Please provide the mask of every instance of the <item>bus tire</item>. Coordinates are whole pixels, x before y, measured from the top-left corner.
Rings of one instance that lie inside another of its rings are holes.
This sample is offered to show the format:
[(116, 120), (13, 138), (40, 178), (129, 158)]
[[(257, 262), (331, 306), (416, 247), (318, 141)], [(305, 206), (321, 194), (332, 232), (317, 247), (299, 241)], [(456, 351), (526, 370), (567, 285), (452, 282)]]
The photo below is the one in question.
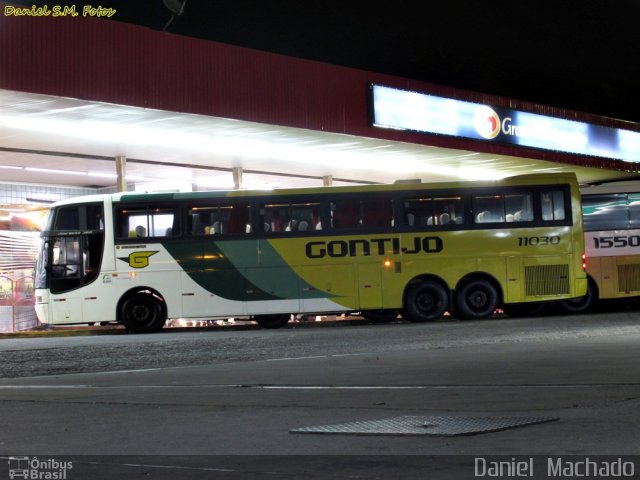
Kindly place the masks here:
[(289, 322), (291, 315), (289, 314), (270, 314), (266, 315), (257, 315), (253, 318), (258, 324), (261, 328), (270, 329), (276, 329), (280, 328), (284, 326)]
[(576, 314), (584, 313), (590, 310), (596, 299), (597, 295), (595, 287), (591, 281), (589, 281), (585, 296), (574, 299), (562, 300), (560, 303), (561, 308), (565, 313)]
[(372, 324), (380, 324), (389, 323), (395, 320), (398, 315), (398, 311), (394, 309), (379, 309), (377, 310), (368, 310), (362, 312), (362, 316)]
[(483, 279), (473, 279), (460, 286), (456, 292), (456, 299), (457, 313), (460, 318), (467, 319), (481, 319), (489, 317), (497, 308), (499, 296), (497, 291), (491, 282)]
[(448, 308), (448, 297), (446, 289), (441, 285), (437, 283), (429, 281), (420, 281), (410, 286), (405, 296), (404, 312), (410, 322), (426, 322), (433, 321), (441, 317)]
[(121, 314), (122, 322), (129, 332), (134, 333), (151, 333), (156, 332), (162, 329), (166, 321), (166, 317), (164, 307), (161, 299), (152, 294), (139, 292), (132, 295), (123, 302), (121, 309)]

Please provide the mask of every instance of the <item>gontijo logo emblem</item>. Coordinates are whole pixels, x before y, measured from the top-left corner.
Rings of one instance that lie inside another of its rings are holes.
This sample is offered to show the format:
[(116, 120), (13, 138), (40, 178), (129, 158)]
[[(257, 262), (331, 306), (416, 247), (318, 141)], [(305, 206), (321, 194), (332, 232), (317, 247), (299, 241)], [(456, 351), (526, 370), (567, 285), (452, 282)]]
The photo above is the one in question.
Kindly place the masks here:
[(476, 130), (484, 139), (494, 139), (500, 133), (501, 123), (500, 117), (498, 115), (493, 109), (487, 106), (479, 106), (474, 113), (473, 123)]
[(137, 268), (144, 268), (149, 266), (149, 258), (159, 251), (140, 251), (130, 253), (128, 257), (118, 257), (118, 259), (124, 261), (128, 263), (130, 267)]

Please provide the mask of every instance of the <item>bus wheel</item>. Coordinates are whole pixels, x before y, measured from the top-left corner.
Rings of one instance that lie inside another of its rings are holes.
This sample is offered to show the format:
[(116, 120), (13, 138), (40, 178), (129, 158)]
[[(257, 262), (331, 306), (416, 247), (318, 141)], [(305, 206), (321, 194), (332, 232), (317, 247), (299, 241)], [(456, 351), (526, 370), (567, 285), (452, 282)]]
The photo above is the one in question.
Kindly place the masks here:
[(391, 322), (396, 319), (398, 315), (398, 311), (394, 309), (381, 309), (377, 310), (370, 310), (362, 312), (362, 316), (372, 324), (380, 324), (387, 323)]
[(156, 296), (144, 293), (136, 293), (125, 300), (121, 308), (121, 315), (122, 321), (126, 328), (132, 333), (151, 333), (156, 332), (162, 329), (166, 320), (162, 303)]
[(470, 281), (459, 288), (456, 293), (457, 309), (460, 317), (466, 319), (479, 319), (489, 317), (496, 309), (498, 302), (498, 294), (495, 288), (490, 282), (480, 279)]
[(260, 327), (267, 329), (277, 329), (282, 327), (288, 323), (290, 319), (291, 315), (289, 314), (272, 314), (270, 315), (255, 315), (254, 319)]
[(564, 300), (560, 302), (560, 306), (564, 312), (572, 314), (577, 314), (587, 312), (593, 305), (596, 295), (595, 289), (592, 283), (589, 280), (587, 291), (585, 296), (574, 299)]
[(424, 322), (433, 321), (441, 317), (448, 308), (448, 297), (447, 292), (444, 287), (437, 283), (426, 281), (422, 281), (411, 285), (406, 294), (405, 299), (404, 311), (411, 322)]

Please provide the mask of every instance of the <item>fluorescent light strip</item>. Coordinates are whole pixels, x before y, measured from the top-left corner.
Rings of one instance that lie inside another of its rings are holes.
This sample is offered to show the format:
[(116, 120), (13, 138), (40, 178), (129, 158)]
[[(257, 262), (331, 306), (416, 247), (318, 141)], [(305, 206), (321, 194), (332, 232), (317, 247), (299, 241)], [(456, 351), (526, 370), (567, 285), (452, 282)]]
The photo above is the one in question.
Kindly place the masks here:
[(82, 172), (65, 170), (60, 170), (44, 168), (30, 167), (25, 167), (25, 171), (35, 172), (46, 173), (71, 175), (86, 176), (87, 174), (86, 172)]

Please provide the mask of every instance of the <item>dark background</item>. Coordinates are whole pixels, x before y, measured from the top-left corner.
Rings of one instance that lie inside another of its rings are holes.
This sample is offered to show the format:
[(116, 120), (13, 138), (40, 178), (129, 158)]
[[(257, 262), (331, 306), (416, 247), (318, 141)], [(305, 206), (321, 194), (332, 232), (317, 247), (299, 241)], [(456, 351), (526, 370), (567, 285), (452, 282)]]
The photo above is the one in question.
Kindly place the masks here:
[[(183, 13), (170, 21), (172, 14), (161, 0), (102, 0), (99, 5), (118, 9), (112, 20), (129, 22), (168, 32), (389, 74), (616, 118), (640, 122), (640, 0), (535, 1), (427, 0), (380, 2), (356, 0), (187, 0)], [(19, 0), (23, 4), (97, 4), (83, 1), (31, 2)]]

